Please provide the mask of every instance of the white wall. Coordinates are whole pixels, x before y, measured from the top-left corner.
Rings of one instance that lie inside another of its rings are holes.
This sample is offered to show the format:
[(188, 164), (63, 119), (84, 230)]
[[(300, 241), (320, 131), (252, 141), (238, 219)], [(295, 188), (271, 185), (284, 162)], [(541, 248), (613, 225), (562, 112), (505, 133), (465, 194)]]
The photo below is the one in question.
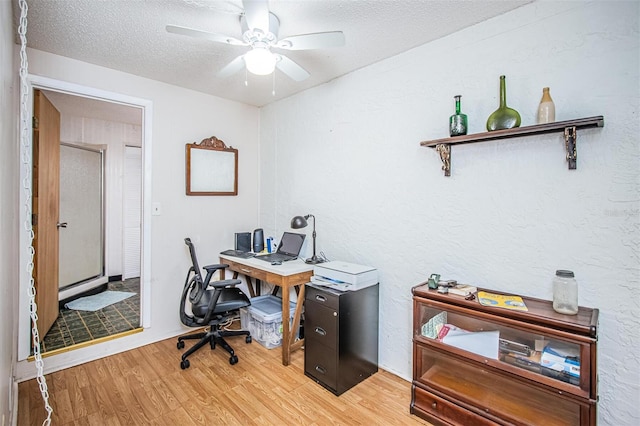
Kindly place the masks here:
[[(257, 225), (259, 112), (256, 108), (101, 67), (30, 49), (28, 53), (29, 73), (146, 100), (153, 102), (151, 200), (161, 204), (161, 216), (151, 216), (151, 275), (150, 279), (151, 299), (151, 326), (142, 333), (45, 358), (45, 372), (53, 371), (93, 359), (139, 346), (187, 331), (179, 322), (178, 303), (185, 276), (190, 264), (184, 237), (191, 237), (196, 245), (201, 263), (216, 260), (218, 252), (232, 246), (234, 232), (239, 229), (254, 229)], [(186, 197), (185, 192), (185, 144), (196, 142), (214, 135), (239, 150), (239, 195), (235, 197)], [(18, 362), (17, 373), (18, 380), (33, 377), (35, 373), (32, 363)]]
[(11, 421), (10, 412), (13, 408), (12, 398), (17, 398), (17, 394), (13, 395), (13, 385), (12, 374), (16, 343), (14, 337), (16, 312), (14, 305), (17, 289), (18, 271), (17, 243), (18, 239), (18, 199), (19, 181), (18, 176), (20, 164), (18, 153), (17, 133), (18, 111), (16, 103), (18, 86), (16, 69), (19, 63), (14, 61), (14, 52), (11, 2), (0, 2), (0, 148), (2, 163), (0, 171), (0, 309), (3, 319), (0, 324), (0, 424)]
[[(381, 275), (379, 366), (410, 379), (412, 362), (411, 287), (425, 281), (431, 273), (488, 288), (548, 299), (552, 298), (551, 281), (556, 269), (574, 270), (580, 287), (579, 304), (600, 309), (599, 351), (599, 424), (640, 424), (640, 338), (639, 243), (640, 239), (639, 66), (639, 2), (537, 2), (263, 108), (261, 114), (261, 222), (266, 232), (280, 235), (294, 215), (312, 213), (317, 217), (318, 248), (330, 258), (375, 266)], [(418, 146), (420, 141), (448, 137), (448, 118), (454, 111), (453, 95), (462, 94), (462, 109), (469, 117), (470, 133), (483, 132), (487, 117), (498, 107), (499, 75), (506, 75), (508, 105), (520, 112), (523, 125), (533, 125), (543, 86), (549, 86), (555, 103), (557, 121), (603, 115), (606, 127), (578, 132), (578, 170), (567, 170), (562, 134), (488, 142), (452, 148), (452, 177), (444, 177), (436, 151)]]

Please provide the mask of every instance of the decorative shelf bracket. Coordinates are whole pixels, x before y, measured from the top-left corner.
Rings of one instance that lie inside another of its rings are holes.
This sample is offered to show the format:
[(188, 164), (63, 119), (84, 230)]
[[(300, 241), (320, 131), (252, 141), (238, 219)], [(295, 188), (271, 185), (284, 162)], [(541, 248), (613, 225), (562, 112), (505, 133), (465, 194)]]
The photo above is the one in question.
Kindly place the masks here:
[(438, 144), (435, 149), (439, 153), (442, 163), (442, 168), (445, 176), (450, 176), (451, 165), (450, 161), (451, 157), (451, 146), (448, 144)]
[(568, 163), (568, 169), (573, 170), (577, 168), (577, 137), (576, 126), (564, 128), (564, 133), (566, 152), (566, 159)]
[(453, 145), (457, 145), (489, 141), (519, 137), (540, 135), (550, 133), (557, 133), (564, 132), (565, 145), (566, 151), (566, 159), (568, 163), (568, 169), (572, 170), (577, 168), (577, 130), (582, 129), (604, 127), (604, 120), (603, 116), (595, 116), (593, 117), (556, 122), (488, 132), (466, 135), (452, 137), (420, 142), (421, 146), (433, 148), (439, 153), (442, 164), (442, 168), (445, 176), (451, 176), (451, 149)]

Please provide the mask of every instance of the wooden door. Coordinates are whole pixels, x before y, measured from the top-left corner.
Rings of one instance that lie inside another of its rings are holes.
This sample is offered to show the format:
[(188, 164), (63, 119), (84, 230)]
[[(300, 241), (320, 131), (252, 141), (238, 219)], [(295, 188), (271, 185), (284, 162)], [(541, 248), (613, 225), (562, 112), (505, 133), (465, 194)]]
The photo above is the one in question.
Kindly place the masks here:
[(42, 340), (57, 318), (58, 314), (59, 269), (59, 234), (58, 221), (59, 217), (60, 143), (60, 114), (40, 90), (34, 90), (33, 161), (33, 222), (35, 255), (34, 264), (34, 271), (38, 320), (38, 332)]

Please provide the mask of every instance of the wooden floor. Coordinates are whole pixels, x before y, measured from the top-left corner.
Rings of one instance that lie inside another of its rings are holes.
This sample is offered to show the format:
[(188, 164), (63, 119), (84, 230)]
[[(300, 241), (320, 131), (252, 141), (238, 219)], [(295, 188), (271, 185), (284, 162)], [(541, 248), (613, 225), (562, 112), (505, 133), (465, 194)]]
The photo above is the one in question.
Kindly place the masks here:
[[(228, 354), (219, 347), (212, 351), (206, 346), (190, 357), (191, 367), (181, 371), (179, 364), (181, 351), (176, 348), (176, 339), (170, 339), (47, 375), (50, 405), (54, 408), (51, 425), (326, 425), (429, 425), (424, 421), (409, 414), (410, 396), (410, 383), (382, 370), (338, 397), (327, 391), (303, 374), (304, 352), (299, 351), (292, 353), (292, 365), (282, 366), (280, 348), (268, 350), (256, 342), (245, 344), (243, 336), (228, 339), (241, 361), (232, 367), (228, 361)], [(19, 383), (18, 425), (41, 425), (46, 416), (41, 395), (36, 380)]]

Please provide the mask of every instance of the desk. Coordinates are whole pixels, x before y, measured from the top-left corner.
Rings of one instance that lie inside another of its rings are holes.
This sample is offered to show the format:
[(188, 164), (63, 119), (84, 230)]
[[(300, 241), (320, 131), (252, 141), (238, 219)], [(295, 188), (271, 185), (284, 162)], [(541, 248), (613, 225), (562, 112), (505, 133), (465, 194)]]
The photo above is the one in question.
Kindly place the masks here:
[[(310, 281), (313, 271), (313, 266), (299, 259), (285, 262), (281, 265), (272, 265), (268, 262), (253, 258), (244, 259), (220, 254), (220, 263), (229, 264), (229, 270), (234, 271), (234, 279), (240, 274), (246, 275), (251, 298), (260, 292), (260, 280), (282, 288), (282, 324), (283, 328), (282, 351), (282, 362), (285, 366), (289, 365), (291, 352), (301, 348), (304, 344), (304, 339), (295, 341), (297, 327), (300, 323), (300, 319), (305, 297), (305, 284)], [(290, 314), (290, 290), (293, 286), (297, 291), (297, 299), (293, 322), (294, 327), (290, 327), (288, 319)], [(251, 278), (256, 279), (256, 291), (254, 292)], [(221, 279), (225, 279), (225, 272), (221, 269)]]

